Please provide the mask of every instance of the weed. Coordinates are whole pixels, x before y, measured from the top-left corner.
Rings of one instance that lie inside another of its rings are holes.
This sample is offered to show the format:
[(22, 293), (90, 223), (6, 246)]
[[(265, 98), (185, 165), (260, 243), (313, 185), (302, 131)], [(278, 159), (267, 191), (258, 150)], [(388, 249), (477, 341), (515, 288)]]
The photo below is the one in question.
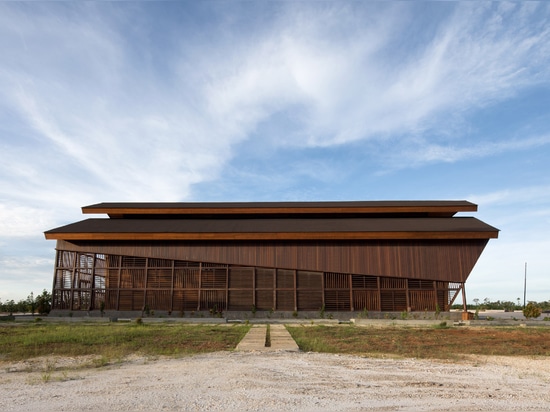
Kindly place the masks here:
[(95, 358), (92, 362), (94, 366), (94, 367), (98, 368), (103, 367), (109, 364), (110, 360), (105, 356), (104, 357), (103, 355), (98, 358)]
[(143, 325), (143, 319), (140, 317), (139, 317), (135, 319), (135, 323), (138, 325)]
[(271, 343), (270, 328), (270, 324), (267, 324), (266, 330), (265, 347), (271, 347)]
[(407, 320), (409, 316), (408, 312), (404, 311), (402, 311), (401, 314), (401, 319), (403, 320)]
[(434, 315), (435, 315), (435, 319), (438, 319), (441, 313), (441, 309), (439, 305), (440, 304), (436, 304), (436, 307)]
[(295, 309), (292, 314), (293, 317), (296, 318), (298, 317), (298, 313)]

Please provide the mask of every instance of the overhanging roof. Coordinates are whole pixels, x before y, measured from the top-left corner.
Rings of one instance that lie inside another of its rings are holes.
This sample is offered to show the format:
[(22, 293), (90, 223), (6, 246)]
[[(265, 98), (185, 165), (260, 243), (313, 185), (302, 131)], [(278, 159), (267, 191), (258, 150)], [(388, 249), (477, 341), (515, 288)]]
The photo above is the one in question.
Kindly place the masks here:
[(451, 217), (458, 212), (468, 212), (477, 211), (477, 205), (464, 200), (440, 201), (427, 200), (425, 201), (335, 201), (313, 202), (213, 202), (205, 203), (197, 202), (153, 203), (101, 203), (83, 207), (81, 211), (85, 214), (107, 214), (113, 218), (120, 218), (136, 216), (185, 215), (265, 215), (356, 215), (360, 214), (379, 215), (389, 215), (394, 214)]
[(81, 240), (327, 240), (350, 239), (489, 239), (498, 237), (498, 230), (473, 217), (438, 218), (328, 218), (226, 219), (88, 219), (45, 232), (46, 239)]

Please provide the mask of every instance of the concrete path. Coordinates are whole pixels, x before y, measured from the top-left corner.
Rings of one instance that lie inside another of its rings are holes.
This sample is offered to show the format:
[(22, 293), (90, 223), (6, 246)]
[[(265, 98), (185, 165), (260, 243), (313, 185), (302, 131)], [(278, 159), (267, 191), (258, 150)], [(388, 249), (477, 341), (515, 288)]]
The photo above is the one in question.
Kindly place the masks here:
[(299, 351), (298, 346), (286, 329), (284, 325), (270, 325), (270, 335), (271, 347), (265, 347), (267, 327), (266, 325), (254, 325), (249, 332), (241, 341), (236, 348), (237, 351)]

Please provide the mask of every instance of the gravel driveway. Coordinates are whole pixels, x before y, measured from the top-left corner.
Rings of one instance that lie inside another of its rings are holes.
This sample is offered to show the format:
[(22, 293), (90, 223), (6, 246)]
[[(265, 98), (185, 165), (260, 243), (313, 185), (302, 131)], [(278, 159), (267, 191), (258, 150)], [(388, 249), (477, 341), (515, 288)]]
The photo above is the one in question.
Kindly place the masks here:
[(82, 363), (89, 363), (91, 359), (44, 358), (20, 363), (0, 363), (0, 403), (6, 411), (96, 411), (100, 410), (133, 411), (179, 410), (192, 411), (268, 411), (291, 410), (310, 411), (329, 410), (333, 411), (396, 410), (419, 411), (488, 411), (550, 411), (550, 359), (491, 357), (478, 357), (458, 362), (443, 362), (409, 359), (402, 360), (369, 358), (344, 355), (278, 351), (274, 352), (221, 352), (174, 359), (156, 359), (136, 358), (96, 368), (77, 368)]

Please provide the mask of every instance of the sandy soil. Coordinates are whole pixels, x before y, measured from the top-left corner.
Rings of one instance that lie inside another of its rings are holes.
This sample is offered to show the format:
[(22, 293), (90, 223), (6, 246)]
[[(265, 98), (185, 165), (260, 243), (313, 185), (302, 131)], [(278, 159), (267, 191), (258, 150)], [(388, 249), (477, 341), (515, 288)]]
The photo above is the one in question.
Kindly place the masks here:
[(0, 404), (5, 411), (89, 411), (106, 410), (129, 411), (183, 410), (196, 411), (258, 411), (289, 410), (312, 411), (326, 410), (337, 411), (381, 410), (434, 411), (467, 411), (480, 410), (517, 411), (550, 410), (550, 358), (533, 359), (496, 357), (476, 358), (458, 362), (441, 362), (411, 359), (399, 360), (312, 353), (270, 352), (221, 352), (176, 359), (156, 359), (134, 358), (123, 362), (90, 368), (91, 358), (65, 359), (43, 358), (27, 362), (0, 364)]

